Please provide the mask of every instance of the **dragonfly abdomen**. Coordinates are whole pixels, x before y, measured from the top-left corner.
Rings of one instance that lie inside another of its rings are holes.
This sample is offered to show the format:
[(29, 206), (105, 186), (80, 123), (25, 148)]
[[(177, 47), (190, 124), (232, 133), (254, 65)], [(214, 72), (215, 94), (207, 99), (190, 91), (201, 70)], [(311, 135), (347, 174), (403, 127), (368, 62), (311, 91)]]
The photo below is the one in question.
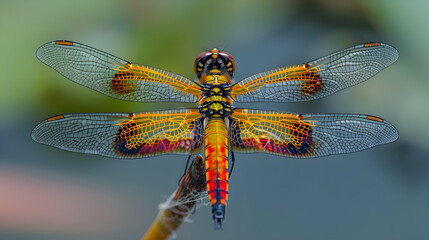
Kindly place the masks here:
[(224, 120), (219, 118), (210, 118), (205, 130), (205, 150), (206, 172), (207, 188), (212, 207), (212, 214), (216, 229), (217, 228), (222, 228), (222, 222), (225, 218), (226, 202), (228, 195), (228, 138), (227, 127)]

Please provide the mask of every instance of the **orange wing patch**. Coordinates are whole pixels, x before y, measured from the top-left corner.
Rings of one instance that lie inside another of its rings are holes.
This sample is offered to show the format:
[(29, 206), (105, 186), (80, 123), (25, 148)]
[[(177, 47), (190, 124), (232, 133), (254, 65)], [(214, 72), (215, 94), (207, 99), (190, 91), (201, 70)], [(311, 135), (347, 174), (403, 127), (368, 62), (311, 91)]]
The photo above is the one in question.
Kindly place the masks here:
[(365, 42), (364, 47), (369, 47), (380, 46), (381, 44), (382, 43), (378, 43), (374, 42), (376, 43), (366, 43)]
[(240, 109), (232, 114), (233, 121), (230, 127), (229, 139), (231, 144), (231, 150), (241, 152), (266, 152), (279, 155), (285, 155), (299, 157), (303, 157), (312, 156), (316, 147), (316, 145), (312, 135), (314, 124), (302, 120), (303, 116), (300, 114), (296, 115), (271, 112), (266, 112), (254, 110)]
[(367, 118), (369, 120), (378, 121), (379, 122), (383, 122), (384, 120), (378, 117), (368, 115)]
[(70, 41), (60, 40), (59, 41), (55, 41), (55, 44), (63, 45), (72, 46), (73, 44), (74, 43)]
[(320, 91), (323, 87), (323, 85), (317, 68), (313, 68), (307, 64), (299, 65), (281, 68), (276, 69), (254, 75), (244, 80), (245, 84), (237, 84), (232, 87), (231, 95), (234, 97), (245, 93), (249, 93), (270, 84), (278, 84), (284, 82), (298, 81), (303, 95), (308, 95), (316, 93)]
[(47, 121), (52, 121), (64, 118), (64, 115), (62, 114), (60, 115), (58, 115), (48, 118)]
[(116, 153), (121, 156), (130, 157), (139, 157), (156, 155), (164, 153), (193, 153), (201, 150), (204, 130), (202, 117), (198, 110), (188, 110), (188, 112), (177, 112), (173, 111), (138, 114), (130, 114), (129, 120), (118, 124), (120, 126), (116, 135), (116, 139), (113, 145)]
[[(179, 90), (183, 92), (198, 96), (202, 94), (201, 90), (193, 84), (187, 84), (185, 78), (173, 73), (164, 70), (153, 68), (148, 66), (128, 63), (123, 67), (119, 67), (117, 71), (114, 75), (112, 82), (112, 86), (114, 91), (120, 94), (126, 94), (134, 92), (143, 81), (152, 82), (155, 88), (157, 84), (165, 84), (171, 86), (175, 89)], [(158, 85), (158, 89), (162, 87), (162, 85)]]

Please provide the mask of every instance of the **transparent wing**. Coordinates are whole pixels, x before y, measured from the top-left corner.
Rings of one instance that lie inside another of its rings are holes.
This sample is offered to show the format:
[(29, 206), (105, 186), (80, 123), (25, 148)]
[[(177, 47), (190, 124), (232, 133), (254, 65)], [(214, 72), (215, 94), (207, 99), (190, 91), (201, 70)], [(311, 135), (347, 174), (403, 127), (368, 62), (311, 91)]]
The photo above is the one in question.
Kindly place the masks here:
[(41, 61), (54, 69), (67, 78), (75, 82), (112, 97), (124, 100), (142, 102), (176, 101), (179, 102), (196, 102), (201, 91), (198, 85), (189, 79), (180, 75), (160, 69), (132, 63), (91, 47), (79, 43), (68, 41), (56, 41), (42, 45), (37, 51), (36, 55)]
[(296, 102), (312, 100), (324, 97), (343, 89), (357, 84), (367, 80), (383, 69), (391, 65), (398, 59), (399, 55), (398, 51), (393, 47), (383, 43), (366, 43), (349, 48), (312, 61), (305, 64), (279, 68), (256, 74), (244, 79), (236, 84), (232, 88), (231, 95), (239, 102), (255, 102), (259, 101), (280, 102)]
[(117, 158), (137, 158), (163, 154), (189, 154), (201, 151), (204, 132), (203, 123), (203, 119), (198, 110), (190, 109), (183, 110), (143, 113), (103, 113), (81, 114), (67, 114), (54, 116), (40, 123), (32, 132), (32, 137), (35, 141), (62, 149), (75, 152), (94, 154)]
[(350, 153), (363, 150), (378, 145), (388, 143), (394, 141), (398, 138), (398, 132), (390, 123), (380, 118), (368, 115), (346, 114), (309, 114), (305, 115), (297, 114), (262, 111), (247, 109), (237, 109), (231, 116), (231, 122), (229, 130), (230, 149), (237, 152), (262, 152), (298, 158), (319, 157), (334, 154)]

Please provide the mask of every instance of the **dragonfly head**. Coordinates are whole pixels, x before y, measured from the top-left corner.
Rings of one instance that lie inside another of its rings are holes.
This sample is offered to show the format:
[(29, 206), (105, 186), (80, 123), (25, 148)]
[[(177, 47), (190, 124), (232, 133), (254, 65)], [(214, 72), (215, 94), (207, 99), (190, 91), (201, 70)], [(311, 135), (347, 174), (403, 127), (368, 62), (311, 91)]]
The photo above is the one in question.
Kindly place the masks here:
[(194, 63), (194, 70), (198, 77), (199, 78), (204, 75), (209, 75), (212, 70), (218, 70), (224, 73), (228, 73), (231, 78), (235, 70), (235, 61), (231, 54), (222, 51), (217, 48), (214, 48), (209, 51), (206, 51), (198, 55)]

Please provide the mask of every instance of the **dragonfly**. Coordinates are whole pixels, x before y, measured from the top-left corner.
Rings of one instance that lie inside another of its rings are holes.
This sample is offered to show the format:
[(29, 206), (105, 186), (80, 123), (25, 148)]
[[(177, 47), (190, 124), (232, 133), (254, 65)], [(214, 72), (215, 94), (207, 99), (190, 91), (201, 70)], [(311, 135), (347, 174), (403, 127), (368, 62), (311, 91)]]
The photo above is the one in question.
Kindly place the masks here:
[(400, 55), (395, 48), (385, 43), (375, 42), (357, 45), (302, 64), (277, 68), (252, 75), (239, 81), (233, 80), (236, 64), (232, 55), (217, 48), (199, 54), (194, 62), (195, 80), (172, 72), (131, 62), (83, 44), (71, 41), (61, 40), (44, 44), (37, 51), (36, 55), (43, 62), (70, 80), (111, 97), (123, 100), (141, 102), (172, 102), (197, 103), (198, 107), (193, 108), (137, 113), (92, 113), (60, 114), (46, 119), (36, 126), (31, 136), (37, 142), (70, 151), (116, 158), (134, 159), (169, 154), (180, 154), (191, 155), (203, 152), (205, 160), (205, 171), (208, 197), (212, 208), (212, 216), (216, 229), (221, 229), (225, 218), (229, 189), (229, 175), (235, 159), (233, 153), (265, 153), (294, 158), (309, 158), (355, 152), (395, 141), (398, 137), (398, 132), (392, 124), (379, 117), (362, 114), (306, 114), (237, 108), (233, 103), (266, 102), (300, 102), (318, 99), (367, 80), (396, 61)]

